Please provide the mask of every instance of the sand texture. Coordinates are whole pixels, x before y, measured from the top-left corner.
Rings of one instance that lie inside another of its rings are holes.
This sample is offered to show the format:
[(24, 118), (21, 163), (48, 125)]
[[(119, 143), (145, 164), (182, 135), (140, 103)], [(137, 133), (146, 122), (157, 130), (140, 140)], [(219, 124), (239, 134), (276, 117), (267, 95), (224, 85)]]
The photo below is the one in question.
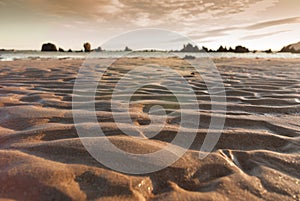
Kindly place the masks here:
[[(197, 112), (202, 116), (196, 138), (190, 148), (176, 163), (157, 172), (139, 175), (130, 175), (112, 170), (99, 163), (87, 152), (77, 134), (72, 115), (72, 96), (73, 84), (83, 60), (43, 60), (0, 62), (0, 200), (52, 201), (59, 200), (166, 200), (174, 201), (185, 200), (271, 200), (300, 200), (300, 60), (258, 59), (216, 59), (215, 63), (223, 79), (227, 97), (227, 112), (224, 129), (220, 139), (212, 153), (202, 160), (199, 159), (199, 151), (207, 132), (212, 114), (210, 110), (210, 98), (203, 80), (183, 60), (174, 58), (154, 59), (130, 58), (119, 60), (106, 73), (101, 82), (106, 88), (99, 88), (95, 102), (96, 114), (101, 126), (109, 140), (121, 149), (133, 153), (147, 153), (159, 150), (175, 137), (180, 119), (176, 117), (168, 119), (162, 131), (148, 140), (127, 136), (116, 125), (110, 109), (110, 92), (124, 71), (149, 62), (172, 67), (182, 72), (184, 78), (188, 80), (196, 93), (200, 108)], [(178, 110), (178, 104), (172, 100), (168, 91), (162, 88), (148, 86), (136, 92), (130, 104), (131, 117), (134, 124), (142, 128), (149, 123), (148, 107), (157, 104), (164, 106), (169, 113)], [(93, 127), (92, 122), (84, 122), (84, 126)], [(103, 137), (94, 137), (95, 143)], [(191, 131), (186, 127), (187, 136)], [(123, 128), (129, 126), (122, 123)]]

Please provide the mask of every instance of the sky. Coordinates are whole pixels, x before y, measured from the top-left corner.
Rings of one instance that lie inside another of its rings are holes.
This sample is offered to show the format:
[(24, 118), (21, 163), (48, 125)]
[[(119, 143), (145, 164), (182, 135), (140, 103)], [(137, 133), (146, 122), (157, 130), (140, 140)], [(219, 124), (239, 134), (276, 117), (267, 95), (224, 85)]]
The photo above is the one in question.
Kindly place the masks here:
[[(264, 50), (269, 49), (278, 50), (287, 45), (300, 41), (300, 0), (151, 0), (34, 0), (0, 0), (0, 49), (28, 49), (39, 50), (44, 42), (51, 42), (65, 49), (82, 49), (82, 44), (87, 41), (91, 43), (93, 48), (100, 46), (115, 36), (133, 30), (147, 28), (153, 28), (169, 30), (190, 38), (200, 46), (206, 46), (216, 50), (220, 45), (229, 46), (243, 45), (252, 50)], [(164, 36), (162, 40), (168, 40)]]

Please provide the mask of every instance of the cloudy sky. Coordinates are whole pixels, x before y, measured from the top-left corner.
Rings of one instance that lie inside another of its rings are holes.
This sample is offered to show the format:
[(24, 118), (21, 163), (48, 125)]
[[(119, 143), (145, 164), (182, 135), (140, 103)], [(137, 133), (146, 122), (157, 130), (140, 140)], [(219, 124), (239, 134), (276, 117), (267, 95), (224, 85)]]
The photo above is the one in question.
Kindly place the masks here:
[(162, 28), (177, 32), (191, 38), (201, 46), (204, 45), (210, 48), (216, 48), (220, 45), (232, 46), (243, 45), (253, 49), (265, 49), (270, 48), (277, 50), (288, 44), (300, 41), (300, 0), (156, 0), (50, 0), (0, 0), (0, 48), (29, 49), (40, 49), (43, 42), (52, 42), (65, 49), (82, 49), (82, 42), (89, 41), (95, 48), (116, 35), (132, 30), (143, 28)]

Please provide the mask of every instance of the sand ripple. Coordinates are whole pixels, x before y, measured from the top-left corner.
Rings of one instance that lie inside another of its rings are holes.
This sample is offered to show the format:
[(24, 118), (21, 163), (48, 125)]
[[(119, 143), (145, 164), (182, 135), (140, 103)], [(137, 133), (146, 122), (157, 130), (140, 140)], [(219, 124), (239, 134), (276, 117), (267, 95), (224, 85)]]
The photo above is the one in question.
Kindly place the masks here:
[[(119, 148), (130, 153), (151, 153), (162, 148), (175, 137), (179, 127), (180, 118), (177, 114), (179, 105), (173, 95), (166, 88), (151, 84), (138, 90), (131, 99), (130, 110), (133, 123), (142, 128), (150, 123), (148, 112), (152, 105), (162, 105), (168, 114), (176, 114), (167, 119), (162, 131), (147, 141), (125, 135), (121, 129), (129, 127), (126, 123), (117, 126), (112, 115), (110, 103), (111, 93), (121, 76), (134, 67), (149, 62), (169, 66), (183, 73), (184, 78), (190, 83), (196, 94), (199, 105), (199, 111), (183, 111), (191, 114), (202, 115), (196, 138), (194, 142), (184, 156), (171, 166), (157, 172), (138, 176), (122, 174), (109, 169), (99, 163), (86, 151), (77, 135), (72, 114), (72, 93), (74, 81), (82, 61), (78, 60), (0, 62), (0, 197), (4, 200), (213, 200), (300, 200), (300, 82), (300, 60), (232, 59), (219, 59), (215, 61), (224, 81), (227, 98), (227, 112), (224, 130), (215, 150), (203, 160), (198, 159), (199, 150), (204, 140), (212, 117), (219, 117), (211, 112), (211, 98), (204, 82), (199, 75), (182, 60), (173, 58), (165, 59), (149, 59), (133, 58), (118, 61), (105, 73), (96, 94), (95, 106), (98, 120), (106, 136)], [(176, 77), (155, 81), (162, 86), (167, 83), (180, 87)], [(149, 79), (140, 73), (125, 81), (129, 84), (138, 84), (140, 79)], [(88, 131), (94, 129), (97, 125), (87, 120), (81, 124)], [(185, 127), (186, 135), (195, 132), (191, 127)], [(90, 139), (92, 143), (103, 140), (100, 136)], [(118, 111), (118, 117), (127, 118), (123, 111)], [(89, 115), (89, 111), (78, 111), (85, 115)], [(88, 104), (81, 102), (77, 102), (73, 104)], [(218, 102), (220, 106), (226, 103)], [(85, 96), (84, 91), (80, 96)]]

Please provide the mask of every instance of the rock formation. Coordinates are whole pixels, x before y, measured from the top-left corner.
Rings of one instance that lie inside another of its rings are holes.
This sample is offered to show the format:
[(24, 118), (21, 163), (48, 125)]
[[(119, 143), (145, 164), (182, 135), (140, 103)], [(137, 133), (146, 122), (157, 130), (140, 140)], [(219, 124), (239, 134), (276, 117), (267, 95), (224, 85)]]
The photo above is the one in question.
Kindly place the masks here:
[(188, 43), (187, 45), (184, 45), (183, 49), (180, 50), (180, 52), (200, 52), (200, 50), (197, 45), (193, 46), (192, 44)]
[(227, 48), (222, 46), (220, 46), (216, 52), (228, 52)]
[(293, 44), (283, 47), (280, 51), (281, 52), (285, 52), (296, 53), (300, 53), (300, 42)]
[(196, 59), (196, 57), (191, 55), (184, 55), (186, 56), (182, 59), (191, 60)]
[(97, 47), (99, 48), (94, 49), (94, 51), (98, 52), (102, 52), (103, 51), (101, 47)]
[(64, 49), (60, 48), (59, 47), (59, 52), (65, 52)]
[(87, 42), (88, 43), (84, 43), (83, 47), (84, 45), (84, 51), (87, 52), (91, 52), (91, 44)]
[(202, 46), (202, 50), (205, 52), (209, 52), (209, 49), (206, 47)]
[(240, 46), (236, 46), (235, 50), (233, 51), (236, 53), (249, 53), (250, 52), (249, 49), (245, 48), (247, 47)]
[(57, 49), (55, 45), (51, 43), (45, 43), (47, 44), (43, 44), (42, 47), (41, 51), (57, 51)]
[(273, 53), (271, 49), (264, 51), (266, 53)]
[(235, 52), (235, 50), (234, 49), (230, 47), (228, 51), (229, 52)]
[(240, 53), (246, 53), (250, 52), (248, 48), (241, 46), (236, 46), (235, 49), (231, 48), (231, 46), (228, 50), (227, 47), (220, 46), (215, 52), (225, 52)]
[(124, 51), (132, 51), (132, 49), (131, 49), (126, 46)]

